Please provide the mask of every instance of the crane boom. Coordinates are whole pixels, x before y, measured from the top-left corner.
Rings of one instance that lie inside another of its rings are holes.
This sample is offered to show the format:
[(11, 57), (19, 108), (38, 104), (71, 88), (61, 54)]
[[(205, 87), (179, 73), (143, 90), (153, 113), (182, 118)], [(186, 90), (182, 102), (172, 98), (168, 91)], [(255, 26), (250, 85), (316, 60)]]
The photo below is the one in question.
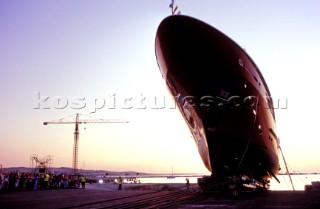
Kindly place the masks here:
[(79, 129), (79, 124), (99, 123), (128, 123), (129, 121), (117, 119), (112, 120), (108, 119), (98, 119), (84, 120), (80, 120), (79, 117), (80, 114), (78, 113), (77, 112), (75, 121), (62, 121), (63, 119), (58, 120), (60, 121), (43, 122), (43, 125), (54, 124), (75, 124), (74, 137), (73, 156), (72, 164), (72, 168), (75, 174), (78, 170), (78, 155)]

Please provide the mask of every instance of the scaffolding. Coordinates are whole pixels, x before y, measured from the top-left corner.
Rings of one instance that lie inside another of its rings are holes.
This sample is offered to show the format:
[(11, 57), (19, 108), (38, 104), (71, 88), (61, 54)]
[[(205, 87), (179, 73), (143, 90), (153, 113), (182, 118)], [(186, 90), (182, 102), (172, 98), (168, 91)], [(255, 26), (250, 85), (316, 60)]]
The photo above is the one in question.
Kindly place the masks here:
[(50, 168), (51, 165), (53, 161), (53, 159), (52, 155), (48, 155), (45, 157), (40, 158), (37, 154), (31, 154), (30, 157), (30, 166), (34, 171), (38, 170), (39, 172), (43, 172), (43, 174), (46, 170), (46, 169)]

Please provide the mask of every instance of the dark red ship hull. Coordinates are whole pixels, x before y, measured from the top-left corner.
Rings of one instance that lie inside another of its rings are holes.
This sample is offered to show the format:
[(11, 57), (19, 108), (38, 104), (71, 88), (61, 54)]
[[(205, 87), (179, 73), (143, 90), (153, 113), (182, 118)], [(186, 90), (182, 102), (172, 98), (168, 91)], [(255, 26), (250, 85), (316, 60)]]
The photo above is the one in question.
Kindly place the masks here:
[(196, 143), (201, 157), (208, 170), (214, 174), (222, 176), (245, 175), (264, 183), (277, 174), (279, 170), (278, 148), (279, 142), (276, 132), (275, 117), (270, 93), (266, 83), (260, 71), (248, 54), (234, 41), (213, 27), (201, 21), (187, 16), (174, 15), (166, 18), (160, 24), (156, 34), (155, 49), (157, 59), (160, 70), (170, 92), (176, 99), (177, 106), (188, 125)]

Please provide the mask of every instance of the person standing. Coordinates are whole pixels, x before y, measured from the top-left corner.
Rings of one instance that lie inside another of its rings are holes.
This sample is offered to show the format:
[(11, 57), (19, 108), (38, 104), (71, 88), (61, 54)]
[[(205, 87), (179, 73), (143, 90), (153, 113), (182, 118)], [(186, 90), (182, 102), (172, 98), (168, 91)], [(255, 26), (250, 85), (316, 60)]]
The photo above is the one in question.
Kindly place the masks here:
[(123, 179), (122, 181), (121, 175), (118, 179), (118, 190), (122, 190), (122, 185)]
[(190, 186), (189, 178), (186, 178), (186, 184), (187, 190), (189, 190)]
[(0, 175), (0, 192), (2, 190), (3, 176), (1, 172)]
[(82, 188), (82, 189), (86, 189), (85, 188), (86, 179), (85, 176), (81, 176), (80, 180)]
[(48, 184), (50, 177), (51, 176), (47, 173), (46, 172), (44, 178), (43, 183), (43, 187), (44, 189), (48, 189)]

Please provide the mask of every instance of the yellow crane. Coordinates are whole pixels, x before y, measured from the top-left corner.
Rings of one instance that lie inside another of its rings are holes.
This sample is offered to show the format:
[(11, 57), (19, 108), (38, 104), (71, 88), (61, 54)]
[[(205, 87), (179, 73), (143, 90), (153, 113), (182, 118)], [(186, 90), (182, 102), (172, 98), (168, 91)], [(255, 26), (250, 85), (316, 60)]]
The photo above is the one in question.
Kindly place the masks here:
[(75, 174), (78, 170), (78, 151), (79, 131), (79, 124), (99, 123), (128, 123), (129, 121), (118, 119), (86, 119), (88, 120), (81, 119), (80, 121), (80, 115), (78, 112), (76, 115), (75, 121), (63, 121), (64, 118), (54, 121), (47, 122), (43, 122), (43, 125), (54, 124), (75, 124), (74, 137), (73, 156), (72, 164), (72, 168)]

